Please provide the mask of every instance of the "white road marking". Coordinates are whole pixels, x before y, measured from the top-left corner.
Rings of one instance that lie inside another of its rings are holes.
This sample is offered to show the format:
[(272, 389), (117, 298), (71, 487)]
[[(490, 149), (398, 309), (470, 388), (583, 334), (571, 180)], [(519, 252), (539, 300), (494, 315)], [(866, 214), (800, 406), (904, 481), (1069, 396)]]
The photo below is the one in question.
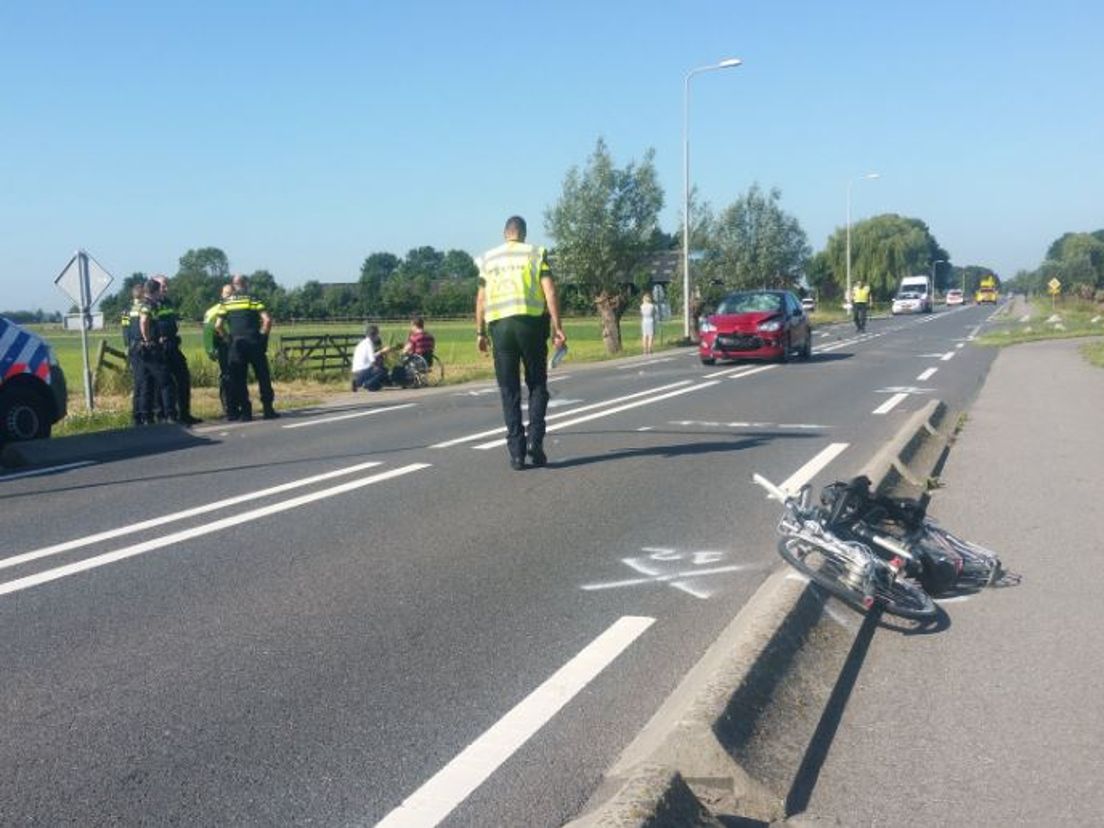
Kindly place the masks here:
[[(550, 421), (584, 411), (591, 410), (622, 401), (633, 399), (669, 389), (689, 385), (692, 380), (683, 380), (632, 394), (595, 403), (575, 409), (548, 416), (545, 420)], [(429, 446), (433, 449), (440, 449), (447, 448), (467, 442), (471, 442), (495, 435), (504, 433), (507, 429), (503, 426), (482, 432), (461, 437)]]
[(282, 428), (287, 429), (293, 429), (325, 424), (357, 418), (369, 416), (376, 414), (414, 407), (417, 403), (407, 403), (398, 405), (375, 408), (357, 412), (321, 418), (302, 422), (283, 425)]
[(958, 343), (955, 346), (956, 349), (961, 349), (964, 347), (964, 343), (960, 343), (962, 342)]
[(38, 469), (14, 473), (2, 476), (0, 476), (0, 483), (11, 480), (19, 479), (37, 476), (43, 476), (58, 473), (64, 471), (88, 466), (97, 464), (97, 461), (81, 461)]
[(777, 365), (766, 365), (749, 369), (739, 374), (734, 375), (728, 379), (740, 379), (777, 368)]
[(906, 393), (897, 393), (892, 396), (871, 413), (875, 415), (883, 415), (888, 413), (910, 395)]
[(626, 616), (616, 622), (465, 749), (379, 822), (376, 828), (430, 828), (439, 824), (461, 803), (654, 623), (655, 618)]
[(600, 583), (582, 585), (580, 588), (586, 591), (596, 591), (642, 585), (666, 583), (685, 579), (739, 571), (752, 568), (752, 564), (734, 564), (725, 566), (693, 570), (685, 570), (672, 573)]
[(0, 584), (0, 595), (10, 594), (71, 575), (103, 566), (177, 543), (217, 532), (228, 528), (292, 509), (304, 505), (408, 474), (431, 466), (426, 463), (415, 463), (363, 478), (359, 478), (342, 484), (218, 520), (208, 524), (183, 530), (32, 575)]
[(669, 424), (687, 427), (691, 426), (705, 428), (728, 428), (739, 429), (752, 428), (763, 429), (770, 428), (800, 430), (824, 430), (827, 426), (816, 424), (798, 424), (746, 421), (723, 422), (711, 421), (679, 420), (681, 421), (669, 421)]
[[(575, 405), (584, 401), (580, 399), (558, 398), (549, 399), (548, 406), (549, 409), (571, 405)], [(527, 409), (528, 405), (523, 406)]]
[(917, 376), (917, 381), (926, 381), (929, 379), (938, 371), (938, 367), (930, 367)]
[(781, 484), (780, 488), (789, 493), (797, 493), (804, 484), (808, 482), (821, 470), (826, 466), (848, 447), (849, 443), (831, 443)]
[[(655, 403), (680, 395), (697, 391), (719, 384), (719, 381), (715, 380), (688, 387), (684, 387), (662, 394), (600, 411), (580, 417), (546, 426), (546, 432), (555, 431), (575, 425), (608, 416), (638, 407)], [(474, 446), (475, 449), (486, 450), (504, 445), (507, 441), (503, 438)], [(574, 411), (565, 413), (575, 414), (581, 408)]]
[(948, 361), (954, 357), (957, 351), (951, 351), (944, 354), (940, 357), (941, 361)]
[(702, 600), (706, 600), (712, 596), (713, 592), (709, 590), (694, 586), (688, 582), (679, 580), (681, 581), (671, 581), (671, 586)]
[(370, 461), (262, 489), (128, 525), (45, 547), (0, 560), (0, 570), (52, 555), (61, 553), (115, 538), (230, 507), (241, 503), (274, 495), (334, 478), (355, 473), (381, 465), (380, 461)]
[(654, 430), (654, 426), (642, 426), (637, 428), (638, 433), (639, 432), (645, 432)]
[(662, 357), (640, 362), (636, 362), (626, 365), (618, 366), (616, 370), (629, 370), (638, 368), (644, 366), (674, 361), (674, 357)]
[(743, 372), (749, 369), (749, 366), (738, 366), (721, 370), (702, 375), (703, 379), (708, 379), (730, 375), (735, 376), (739, 374), (742, 375)]

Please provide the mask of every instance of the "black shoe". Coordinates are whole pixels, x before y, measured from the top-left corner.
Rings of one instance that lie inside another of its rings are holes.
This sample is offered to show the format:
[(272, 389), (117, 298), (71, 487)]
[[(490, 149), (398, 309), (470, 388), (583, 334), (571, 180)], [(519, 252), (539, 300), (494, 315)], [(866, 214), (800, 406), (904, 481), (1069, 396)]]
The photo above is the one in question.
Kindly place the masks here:
[(516, 471), (525, 469), (525, 462), (524, 457), (515, 456), (511, 455), (509, 463), (511, 469)]
[(351, 380), (351, 391), (355, 393), (358, 389), (358, 387), (357, 383), (354, 379), (352, 382)]
[(547, 461), (547, 457), (541, 446), (531, 446), (528, 451), (531, 462), (534, 467), (542, 467), (546, 465)]
[(189, 414), (180, 418), (181, 423), (187, 426), (193, 426), (202, 423), (203, 419), (194, 417)]
[(280, 414), (272, 408), (264, 409), (263, 419), (267, 420), (271, 420), (279, 418)]

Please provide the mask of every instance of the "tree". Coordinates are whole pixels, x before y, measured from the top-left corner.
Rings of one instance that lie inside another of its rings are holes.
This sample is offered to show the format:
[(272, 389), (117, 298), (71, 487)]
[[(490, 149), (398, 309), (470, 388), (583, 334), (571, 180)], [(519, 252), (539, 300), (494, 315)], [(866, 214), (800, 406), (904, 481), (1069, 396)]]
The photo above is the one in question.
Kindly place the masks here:
[(793, 288), (804, 271), (812, 252), (805, 233), (797, 219), (780, 208), (781, 191), (776, 188), (765, 194), (756, 182), (742, 197), (720, 213), (708, 243), (706, 271), (713, 281), (718, 281), (727, 289), (768, 288)]
[(183, 318), (200, 319), (204, 311), (219, 299), (221, 288), (229, 279), (230, 271), (228, 258), (222, 250), (214, 247), (189, 249), (179, 260), (178, 270), (172, 282), (171, 293), (175, 301), (178, 311)]
[(604, 343), (609, 354), (621, 351), (620, 320), (627, 306), (634, 282), (644, 276), (642, 265), (647, 255), (655, 249), (659, 213), (663, 205), (663, 192), (657, 181), (653, 149), (647, 150), (639, 166), (632, 162), (619, 170), (615, 165), (604, 140), (599, 139), (585, 169), (571, 168), (565, 177), (560, 199), (545, 215), (546, 230), (555, 242), (555, 259), (561, 281), (576, 283), (596, 308), (602, 321)]
[[(940, 259), (948, 260), (952, 257), (940, 246), (923, 221), (894, 214), (884, 214), (853, 224), (851, 231), (852, 263), (852, 282), (864, 281), (871, 286), (874, 298), (884, 300), (894, 295), (901, 278), (911, 275), (931, 273), (933, 262)], [(828, 240), (826, 251), (834, 273), (836, 283), (842, 290), (846, 284), (846, 228), (839, 228)]]
[(395, 255), (385, 252), (376, 252), (368, 256), (362, 265), (359, 281), (360, 287), (360, 299), (363, 312), (367, 315), (381, 315), (380, 300), (382, 284), (393, 274), (400, 264), (400, 260)]
[(478, 275), (478, 268), (475, 264), (470, 254), (464, 251), (454, 249), (446, 253), (439, 269), (440, 278), (462, 280), (466, 279), (475, 280)]
[(135, 285), (144, 285), (147, 280), (146, 274), (139, 272), (135, 272), (123, 279), (122, 283), (117, 291), (99, 302), (99, 309), (104, 314), (105, 325), (109, 325), (118, 320), (124, 311), (130, 308), (132, 303), (132, 290)]

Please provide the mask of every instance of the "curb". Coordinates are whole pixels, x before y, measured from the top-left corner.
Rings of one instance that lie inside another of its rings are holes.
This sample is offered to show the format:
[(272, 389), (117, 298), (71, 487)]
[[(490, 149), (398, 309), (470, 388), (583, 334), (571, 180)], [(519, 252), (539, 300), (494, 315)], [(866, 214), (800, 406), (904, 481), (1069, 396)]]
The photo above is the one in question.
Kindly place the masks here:
[[(781, 563), (688, 673), (608, 771), (579, 816), (566, 824), (568, 828), (655, 828), (728, 825), (735, 819), (776, 822), (801, 809), (799, 791), (815, 757), (826, 719), (830, 727), (837, 694), (851, 681), (872, 634), (867, 617), (841, 607)], [(917, 413), (862, 469), (878, 492), (913, 497), (942, 466), (949, 448), (947, 405), (934, 400)]]
[(193, 433), (182, 426), (173, 424), (158, 424), (136, 428), (117, 429), (63, 437), (27, 441), (8, 444), (0, 452), (0, 466), (15, 468), (53, 465), (82, 460), (100, 461), (118, 458), (124, 456), (157, 453), (177, 450), (194, 446), (211, 444), (215, 441)]

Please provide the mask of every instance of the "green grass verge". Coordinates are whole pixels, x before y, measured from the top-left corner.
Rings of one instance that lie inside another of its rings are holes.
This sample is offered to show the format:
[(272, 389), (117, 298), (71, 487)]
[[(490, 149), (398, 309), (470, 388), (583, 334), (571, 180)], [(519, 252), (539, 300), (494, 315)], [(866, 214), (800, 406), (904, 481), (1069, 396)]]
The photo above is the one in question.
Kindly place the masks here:
[(1081, 352), (1086, 359), (1092, 364), (1099, 367), (1104, 368), (1104, 340), (1084, 344), (1081, 348)]
[(976, 344), (997, 347), (1036, 341), (1104, 335), (1104, 310), (1094, 303), (1067, 298), (1052, 306), (1049, 300), (1038, 300), (1027, 303), (1026, 308), (1014, 313), (1007, 313), (1006, 317), (995, 322), (992, 328), (976, 339)]

